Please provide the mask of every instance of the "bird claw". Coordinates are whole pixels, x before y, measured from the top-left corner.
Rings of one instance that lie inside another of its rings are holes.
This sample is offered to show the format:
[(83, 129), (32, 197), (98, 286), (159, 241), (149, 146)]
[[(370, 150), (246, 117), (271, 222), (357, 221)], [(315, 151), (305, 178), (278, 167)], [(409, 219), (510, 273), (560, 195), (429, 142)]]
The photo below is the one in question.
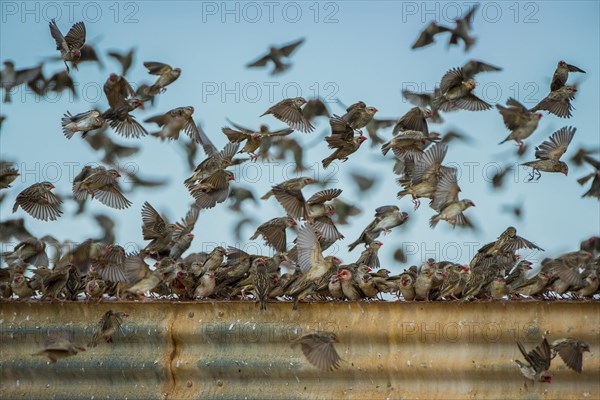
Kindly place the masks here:
[(159, 93), (162, 94), (166, 92), (167, 90), (167, 88), (165, 87), (160, 87), (159, 89)]
[(414, 208), (415, 212), (419, 208), (421, 203), (419, 199), (415, 198), (416, 199), (413, 199)]

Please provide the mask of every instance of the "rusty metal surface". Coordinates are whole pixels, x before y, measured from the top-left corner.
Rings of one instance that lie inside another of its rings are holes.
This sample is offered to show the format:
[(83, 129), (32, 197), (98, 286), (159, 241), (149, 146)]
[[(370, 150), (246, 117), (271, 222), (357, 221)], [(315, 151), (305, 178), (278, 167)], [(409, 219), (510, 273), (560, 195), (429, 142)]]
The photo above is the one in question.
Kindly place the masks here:
[[(600, 308), (598, 302), (519, 302), (440, 303), (323, 303), (301, 304), (299, 311), (293, 312), (289, 303), (270, 303), (264, 314), (251, 302), (205, 302), (201, 303), (133, 302), (91, 304), (73, 303), (0, 303), (0, 398), (5, 399), (163, 399), (242, 398), (385, 399), (447, 399), (462, 398), (485, 399), (600, 399)], [(515, 339), (523, 340), (528, 348), (537, 343), (546, 331), (550, 340), (571, 335), (587, 341), (593, 352), (584, 354), (583, 373), (579, 374), (566, 368), (557, 357), (552, 364), (553, 384), (525, 383), (512, 359), (520, 358)], [(30, 355), (41, 350), (46, 335), (58, 330), (70, 330), (81, 343), (87, 343), (98, 320), (109, 309), (130, 313), (121, 333), (115, 336), (113, 343), (104, 343), (51, 365), (44, 357)], [(289, 346), (292, 339), (317, 330), (336, 331), (341, 341), (336, 347), (344, 362), (339, 370), (328, 372), (318, 370), (308, 363), (300, 351)]]

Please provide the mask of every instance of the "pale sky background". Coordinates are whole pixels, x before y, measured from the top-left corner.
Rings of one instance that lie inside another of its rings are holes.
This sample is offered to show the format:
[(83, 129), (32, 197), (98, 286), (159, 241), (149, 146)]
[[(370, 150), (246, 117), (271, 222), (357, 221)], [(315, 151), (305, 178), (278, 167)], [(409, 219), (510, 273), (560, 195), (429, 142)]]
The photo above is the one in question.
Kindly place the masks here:
[[(273, 103), (290, 96), (314, 97), (316, 88), (335, 114), (344, 112), (334, 101), (338, 97), (347, 104), (361, 100), (379, 109), (378, 118), (397, 118), (413, 107), (400, 96), (403, 86), (431, 91), (446, 71), (475, 58), (504, 68), (503, 72), (478, 75), (476, 93), (494, 105), (514, 96), (531, 108), (547, 94), (556, 63), (562, 59), (585, 70), (587, 74), (572, 74), (569, 83), (579, 82), (572, 119), (565, 120), (545, 113), (535, 134), (527, 140), (530, 146), (526, 157), (517, 160), (514, 143), (497, 144), (508, 134), (496, 109), (478, 113), (463, 111), (444, 115), (444, 125), (430, 124), (430, 131), (458, 130), (473, 137), (473, 144), (452, 142), (445, 163), (459, 166), (461, 197), (473, 200), (477, 206), (466, 212), (480, 230), (451, 229), (445, 222), (432, 231), (427, 224), (433, 213), (425, 201), (416, 213), (408, 196), (398, 201), (391, 154), (385, 159), (368, 141), (348, 161), (327, 172), (340, 182), (330, 186), (343, 188), (342, 200), (360, 205), (364, 211), (347, 226), (338, 227), (346, 238), (334, 252), (347, 263), (358, 259), (360, 247), (349, 255), (346, 248), (372, 219), (375, 207), (393, 203), (409, 213), (411, 222), (380, 238), (385, 244), (380, 252), (383, 267), (398, 272), (429, 257), (467, 263), (475, 248), (496, 238), (510, 224), (522, 235), (548, 251), (530, 256), (535, 260), (577, 248), (581, 240), (600, 231), (600, 202), (591, 198), (581, 199), (584, 189), (575, 180), (591, 171), (571, 165), (568, 178), (561, 174), (544, 174), (538, 183), (526, 183), (528, 171), (521, 169), (506, 180), (503, 190), (493, 191), (489, 182), (498, 166), (533, 160), (534, 148), (560, 127), (573, 125), (578, 129), (564, 160), (582, 146), (600, 149), (599, 86), (599, 3), (591, 1), (508, 2), (483, 2), (474, 19), (474, 33), (478, 41), (468, 54), (461, 47), (447, 48), (444, 35), (433, 45), (413, 52), (410, 48), (422, 28), (433, 19), (445, 24), (468, 9), (469, 2), (368, 2), (364, 1), (273, 3), (272, 16), (264, 3), (227, 2), (228, 14), (221, 2), (183, 2), (169, 1), (121, 2), (118, 13), (113, 2), (77, 3), (70, 17), (68, 2), (29, 3), (2, 1), (0, 58), (14, 60), (19, 68), (29, 67), (57, 53), (47, 23), (54, 16), (64, 34), (75, 21), (85, 21), (88, 40), (100, 49), (104, 70), (93, 64), (84, 64), (72, 74), (87, 94), (75, 102), (66, 92), (53, 100), (39, 99), (20, 91), (13, 96), (13, 103), (0, 106), (6, 117), (0, 136), (0, 158), (17, 161), (23, 175), (14, 183), (0, 209), (1, 219), (25, 217), (31, 233), (80, 241), (101, 233), (90, 215), (101, 212), (116, 218), (118, 243), (142, 243), (140, 209), (146, 199), (173, 221), (184, 216), (193, 200), (181, 182), (190, 174), (178, 142), (163, 143), (151, 137), (127, 140), (109, 132), (116, 141), (144, 146), (140, 154), (123, 161), (137, 166), (142, 177), (168, 178), (171, 182), (164, 188), (127, 194), (133, 205), (125, 211), (114, 211), (95, 201), (88, 205), (89, 214), (74, 218), (75, 203), (68, 201), (64, 204), (65, 215), (56, 222), (35, 221), (21, 210), (10, 214), (16, 195), (27, 186), (43, 180), (52, 180), (62, 195), (71, 194), (70, 163), (79, 163), (75, 170), (102, 157), (77, 136), (69, 141), (61, 133), (60, 118), (67, 110), (75, 114), (94, 107), (107, 108), (101, 89), (108, 75), (121, 69), (104, 51), (137, 48), (135, 64), (126, 77), (133, 83), (153, 81), (143, 68), (142, 61), (162, 61), (182, 69), (182, 76), (158, 98), (156, 109), (134, 112), (139, 121), (178, 106), (192, 105), (209, 136), (220, 149), (227, 141), (220, 128), (227, 124), (226, 117), (249, 128), (265, 123), (276, 130), (286, 125), (270, 117), (257, 118)], [(226, 203), (202, 212), (195, 230), (194, 251), (210, 249), (215, 243), (236, 245), (232, 229), (240, 215), (230, 212)], [(283, 44), (302, 37), (307, 40), (292, 57), (293, 68), (282, 76), (270, 77), (267, 70), (244, 68), (272, 44)], [(236, 186), (250, 187), (258, 197), (274, 184), (291, 177), (279, 166), (269, 178), (269, 168), (260, 161), (236, 171)], [(245, 212), (254, 214), (257, 223), (246, 228), (243, 236), (250, 237), (258, 224), (284, 213), (273, 198), (257, 207), (245, 203)], [(360, 195), (348, 174), (355, 171), (378, 176), (379, 182), (373, 191)], [(324, 141), (306, 153), (306, 164), (316, 166), (329, 152)], [(321, 117), (313, 134), (293, 133), (294, 137), (308, 144), (330, 128), (326, 119)], [(392, 255), (400, 245), (414, 252), (406, 265), (393, 262)], [(525, 215), (521, 221), (502, 211), (502, 205), (522, 203)], [(65, 68), (60, 61), (44, 65), (46, 76)], [(307, 196), (320, 189), (310, 186)], [(388, 139), (390, 129), (380, 134)], [(199, 151), (197, 163), (205, 157)]]

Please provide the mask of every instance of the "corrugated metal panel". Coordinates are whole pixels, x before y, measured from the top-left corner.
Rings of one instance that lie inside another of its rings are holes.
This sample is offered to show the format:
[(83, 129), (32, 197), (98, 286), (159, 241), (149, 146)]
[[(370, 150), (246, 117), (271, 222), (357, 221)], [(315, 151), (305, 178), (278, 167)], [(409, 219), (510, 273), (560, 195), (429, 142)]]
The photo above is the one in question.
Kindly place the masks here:
[[(293, 312), (289, 303), (270, 303), (264, 314), (251, 302), (169, 303), (165, 302), (84, 304), (80, 303), (2, 303), (0, 311), (1, 346), (0, 361), (0, 391), (2, 399), (87, 399), (112, 398), (143, 399), (256, 398), (274, 399), (289, 398), (339, 399), (343, 398), (442, 399), (466, 398), (481, 399), (600, 399), (600, 309), (597, 302), (517, 302), (438, 303), (323, 303), (301, 304), (299, 311)], [(550, 339), (572, 336), (588, 341), (593, 353), (585, 353), (582, 375), (567, 369), (557, 357), (550, 369), (554, 376), (552, 384), (524, 383), (512, 359), (521, 358), (514, 340), (526, 341), (528, 347), (537, 343), (547, 330)], [(51, 365), (43, 357), (30, 355), (42, 349), (45, 335), (56, 330), (73, 330), (76, 340), (87, 342), (97, 321), (109, 309), (130, 313), (122, 333), (116, 336), (113, 344), (103, 344)], [(312, 367), (299, 351), (289, 348), (290, 340), (317, 330), (336, 331), (342, 342), (335, 346), (345, 361), (339, 371), (323, 372)]]

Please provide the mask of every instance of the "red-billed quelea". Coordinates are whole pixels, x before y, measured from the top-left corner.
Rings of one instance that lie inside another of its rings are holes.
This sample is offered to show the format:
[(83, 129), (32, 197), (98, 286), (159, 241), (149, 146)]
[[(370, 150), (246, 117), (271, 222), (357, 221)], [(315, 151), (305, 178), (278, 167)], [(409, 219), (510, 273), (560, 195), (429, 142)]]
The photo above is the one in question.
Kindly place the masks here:
[(51, 192), (55, 187), (51, 182), (42, 182), (34, 184), (20, 192), (16, 199), (13, 209), (13, 214), (20, 207), (26, 212), (34, 218), (45, 221), (53, 221), (62, 215), (61, 207), (62, 201), (58, 196)]
[(122, 331), (122, 324), (124, 319), (128, 317), (127, 313), (122, 311), (116, 312), (112, 310), (108, 310), (101, 318), (96, 327), (90, 343), (87, 345), (90, 347), (96, 347), (101, 340), (112, 344), (114, 334)]
[(538, 127), (539, 121), (542, 117), (542, 113), (534, 113), (530, 111), (519, 102), (513, 98), (509, 98), (506, 103), (508, 107), (497, 104), (496, 106), (503, 118), (505, 126), (512, 132), (501, 142), (498, 144), (502, 144), (513, 139), (521, 149), (524, 145), (523, 140), (528, 138), (536, 129)]
[(101, 166), (94, 168), (86, 166), (79, 175), (74, 178), (73, 187), (73, 196), (75, 200), (84, 201), (89, 194), (92, 199), (96, 199), (103, 204), (114, 209), (124, 209), (129, 207), (132, 203), (122, 194), (117, 181), (121, 176), (117, 170), (113, 169), (108, 170)]
[(434, 104), (440, 111), (447, 112), (462, 109), (470, 111), (481, 111), (490, 109), (491, 105), (481, 99), (472, 93), (476, 86), (476, 82), (465, 74), (463, 68), (455, 68), (448, 71), (442, 78), (440, 85), (440, 91), (441, 95), (435, 99)]
[[(316, 183), (315, 179), (308, 177), (300, 177), (298, 178), (293, 178), (276, 185), (281, 188), (289, 191), (298, 192), (306, 186), (312, 184)], [(273, 196), (273, 191), (271, 190), (261, 197), (262, 200), (266, 200)]]
[(174, 68), (167, 64), (158, 62), (144, 62), (144, 65), (147, 69), (149, 74), (158, 76), (156, 82), (151, 86), (147, 89), (147, 95), (154, 96), (165, 91), (167, 86), (171, 84), (178, 79), (181, 74), (181, 68)]
[(290, 57), (295, 50), (304, 42), (303, 38), (296, 41), (283, 45), (280, 47), (272, 46), (267, 54), (262, 56), (256, 60), (246, 65), (247, 68), (265, 67), (270, 60), (275, 65), (270, 75), (276, 75), (286, 71), (292, 64), (285, 64), (281, 59)]
[(478, 4), (477, 4), (471, 8), (463, 18), (455, 19), (455, 27), (451, 31), (452, 33), (449, 42), (449, 46), (458, 44), (459, 39), (463, 41), (464, 45), (464, 50), (469, 51), (471, 47), (475, 44), (476, 38), (469, 34), (472, 28), (472, 24), (474, 17), (475, 13), (478, 8)]
[(434, 100), (441, 95), (439, 88), (436, 88), (433, 93), (419, 93), (413, 92), (407, 89), (402, 90), (402, 96), (412, 104), (422, 108), (426, 108), (430, 110), (431, 114), (430, 118), (432, 123), (442, 123), (443, 120), (434, 104)]
[(292, 342), (291, 347), (294, 348), (300, 346), (303, 353), (307, 360), (314, 366), (322, 370), (327, 371), (338, 369), (342, 360), (335, 349), (334, 344), (340, 342), (336, 334), (332, 332), (317, 332), (312, 334), (308, 334), (301, 337)]
[(56, 49), (60, 51), (61, 55), (61, 58), (64, 62), (68, 72), (70, 71), (67, 62), (71, 62), (72, 66), (77, 70), (77, 64), (81, 56), (81, 48), (84, 46), (86, 38), (86, 30), (84, 22), (78, 22), (72, 26), (67, 35), (63, 36), (54, 19), (52, 19), (49, 24), (51, 34), (56, 43)]
[(172, 241), (173, 234), (178, 228), (176, 224), (169, 224), (161, 216), (148, 202), (144, 202), (141, 213), (142, 217), (142, 229), (143, 239), (152, 241), (143, 249), (143, 254), (155, 254), (160, 255), (162, 252), (169, 251), (169, 247)]
[(15, 181), (20, 174), (18, 170), (16, 168), (10, 167), (9, 168), (5, 168), (0, 170), (0, 190), (10, 188), (11, 183)]
[(86, 112), (74, 115), (74, 116), (69, 112), (65, 113), (61, 121), (63, 132), (67, 139), (71, 139), (75, 133), (80, 132), (82, 133), (82, 138), (85, 138), (89, 131), (101, 128), (105, 122), (100, 112), (95, 110), (91, 110)]
[(535, 156), (537, 160), (528, 162), (521, 164), (532, 168), (533, 170), (530, 176), (530, 181), (534, 179), (537, 173), (537, 179), (541, 178), (541, 171), (553, 173), (562, 173), (568, 176), (568, 167), (566, 163), (559, 160), (566, 151), (576, 131), (575, 127), (564, 127), (553, 133), (548, 140), (543, 142), (540, 146), (536, 147)]
[(457, 225), (467, 225), (468, 223), (463, 213), (467, 209), (476, 205), (469, 199), (459, 200), (458, 195), (461, 190), (457, 183), (456, 170), (454, 168), (443, 170), (440, 176), (432, 202), (430, 206), (439, 213), (430, 219), (430, 227), (434, 229), (439, 221), (444, 220), (450, 223), (454, 227)]
[(108, 101), (110, 108), (102, 114), (103, 118), (109, 121), (109, 125), (119, 134), (126, 137), (132, 137), (136, 138), (147, 135), (147, 131), (140, 124), (130, 112), (144, 105), (140, 100), (133, 98), (136, 95), (134, 90), (124, 77), (113, 73), (108, 78), (103, 88)]
[(556, 340), (551, 343), (552, 359), (558, 354), (565, 364), (571, 369), (579, 373), (582, 373), (582, 357), (584, 352), (590, 352), (590, 347), (587, 342), (574, 338), (570, 337)]
[(213, 208), (218, 204), (223, 202), (228, 198), (230, 191), (230, 184), (235, 178), (234, 174), (229, 171), (221, 169), (211, 174), (197, 183), (197, 184), (190, 188), (190, 193), (196, 201), (195, 204), (198, 208), (202, 209)]
[(389, 233), (392, 229), (405, 223), (409, 217), (406, 212), (401, 212), (397, 206), (391, 205), (389, 206), (381, 206), (376, 209), (374, 219), (363, 231), (357, 240), (349, 245), (349, 251), (351, 251), (357, 246), (362, 243), (368, 245), (380, 236), (381, 233)]
[(314, 130), (314, 126), (310, 122), (304, 115), (301, 107), (308, 102), (304, 98), (300, 97), (290, 98), (282, 100), (271, 107), (260, 116), (260, 117), (271, 114), (277, 119), (287, 124), (292, 128), (301, 132), (308, 133), (312, 132)]
[(345, 120), (335, 115), (330, 120), (332, 134), (325, 139), (330, 149), (336, 149), (333, 153), (322, 161), (323, 168), (327, 168), (334, 160), (340, 160), (343, 162), (347, 161), (349, 156), (358, 150), (362, 144), (367, 138), (361, 135), (355, 136), (352, 128)]
[(44, 341), (44, 349), (32, 355), (43, 355), (47, 357), (51, 363), (56, 363), (58, 359), (76, 355), (80, 352), (86, 350), (84, 347), (76, 343), (74, 339), (74, 334), (71, 330), (70, 332), (58, 332), (47, 337)]
[(419, 36), (411, 48), (415, 49), (427, 46), (435, 42), (434, 37), (438, 34), (451, 31), (451, 29), (443, 26), (438, 25), (437, 22), (433, 21), (422, 31), (420, 32)]
[(200, 133), (198, 128), (193, 119), (194, 107), (190, 106), (186, 106), (173, 109), (162, 115), (159, 115), (146, 119), (145, 122), (155, 123), (162, 128), (159, 132), (153, 134), (153, 135), (162, 139), (177, 140), (182, 129), (192, 140), (198, 143), (201, 143)]
[(265, 125), (260, 126), (259, 131), (254, 131), (237, 125), (233, 125), (237, 130), (226, 127), (222, 128), (222, 132), (226, 135), (229, 141), (233, 143), (239, 143), (246, 142), (243, 148), (238, 153), (248, 153), (251, 160), (256, 161), (258, 157), (254, 152), (272, 137), (286, 136), (293, 132), (293, 129), (288, 128), (276, 131), (269, 131), (269, 128)]
[(377, 108), (371, 106), (367, 107), (365, 103), (360, 101), (349, 106), (346, 110), (347, 111), (341, 118), (346, 121), (351, 128), (358, 131), (362, 135), (360, 129), (365, 127), (374, 117), (375, 113), (378, 112)]
[(568, 78), (569, 72), (587, 73), (579, 68), (573, 65), (567, 64), (564, 60), (559, 61), (556, 69), (554, 73), (552, 78), (550, 90), (555, 91), (566, 85)]
[(551, 375), (548, 371), (551, 363), (551, 348), (546, 338), (544, 338), (541, 344), (527, 353), (521, 342), (517, 341), (517, 345), (527, 364), (524, 363), (519, 360), (515, 360), (519, 368), (522, 375), (526, 378), (533, 381), (538, 381), (547, 383), (551, 383)]
[(569, 118), (572, 116), (571, 112), (573, 109), (571, 102), (575, 97), (575, 93), (577, 92), (577, 88), (573, 86), (563, 86), (558, 89), (549, 93), (549, 94), (534, 107), (530, 110), (533, 112), (541, 110), (547, 111), (561, 118)]
[(414, 107), (398, 120), (394, 127), (393, 131), (393, 135), (396, 135), (401, 132), (408, 131), (419, 131), (423, 133), (425, 137), (429, 137), (429, 131), (426, 119), (432, 116), (431, 111), (418, 107)]

